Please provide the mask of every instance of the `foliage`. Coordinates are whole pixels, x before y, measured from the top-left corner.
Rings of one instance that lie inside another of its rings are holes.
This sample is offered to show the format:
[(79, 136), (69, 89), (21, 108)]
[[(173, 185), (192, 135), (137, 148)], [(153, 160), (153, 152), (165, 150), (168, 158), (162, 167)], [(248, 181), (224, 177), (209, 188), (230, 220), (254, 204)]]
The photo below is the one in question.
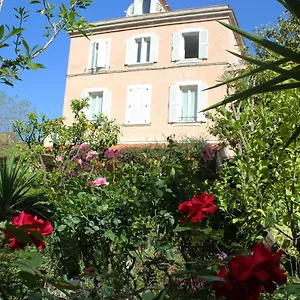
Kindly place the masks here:
[[(229, 51), (231, 53), (249, 63), (258, 67), (229, 80), (216, 85), (210, 88), (214, 88), (257, 74), (262, 76), (266, 70), (276, 73), (265, 81), (256, 83), (251, 87), (245, 90), (239, 91), (220, 102), (209, 107), (203, 111), (206, 111), (219, 106), (234, 102), (238, 102), (251, 96), (264, 93), (280, 91), (292, 89), (296, 89), (300, 87), (300, 53), (298, 52), (299, 48), (293, 49), (289, 47), (281, 45), (282, 39), (278, 42), (276, 40), (277, 32), (269, 32), (275, 39), (275, 41), (256, 35), (247, 32), (237, 27), (226, 24), (221, 22), (222, 25), (240, 34), (253, 42), (259, 46), (265, 49), (263, 53), (270, 51), (276, 54), (275, 58), (267, 56), (264, 61), (254, 58)], [(292, 20), (296, 20), (295, 26), (299, 25), (300, 13), (300, 0), (277, 0), (293, 15)], [(291, 142), (295, 140), (300, 133), (300, 126), (298, 121), (296, 121), (292, 136), (287, 140), (285, 146), (289, 146)], [(298, 44), (298, 37), (296, 33), (292, 47)], [(293, 31), (287, 32), (284, 33), (289, 36)], [(281, 29), (279, 28), (279, 33)]]
[[(13, 8), (14, 10), (17, 26), (11, 26), (4, 24), (0, 26), (0, 48), (7, 48), (9, 51), (7, 57), (0, 57), (1, 66), (0, 69), (0, 81), (5, 84), (12, 85), (15, 80), (20, 80), (19, 73), (25, 70), (36, 70), (44, 66), (34, 61), (40, 54), (44, 52), (55, 39), (62, 30), (75, 30), (85, 35), (84, 31), (89, 27), (88, 25), (79, 14), (79, 10), (84, 9), (91, 4), (91, 0), (69, 0), (67, 5), (64, 2), (57, 6), (50, 2), (42, 0), (29, 1), (28, 7)], [(28, 44), (24, 35), (26, 31), (25, 24), (30, 16), (29, 7), (34, 6), (38, 15), (44, 16), (48, 24), (45, 28), (45, 32), (44, 36), (49, 40), (43, 45), (36, 45), (32, 46)]]

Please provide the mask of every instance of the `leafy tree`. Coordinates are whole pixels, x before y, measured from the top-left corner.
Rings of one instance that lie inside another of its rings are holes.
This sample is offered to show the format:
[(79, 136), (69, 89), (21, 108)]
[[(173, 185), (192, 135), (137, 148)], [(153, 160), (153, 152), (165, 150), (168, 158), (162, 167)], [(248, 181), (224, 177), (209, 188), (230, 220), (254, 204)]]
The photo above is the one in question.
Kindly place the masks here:
[[(29, 69), (36, 70), (39, 68), (43, 68), (43, 65), (36, 63), (36, 58), (49, 47), (61, 31), (66, 30), (75, 30), (85, 35), (86, 35), (85, 31), (89, 26), (82, 18), (79, 13), (80, 10), (84, 9), (91, 4), (92, 0), (73, 0), (65, 1), (59, 5), (55, 5), (49, 1), (43, 0), (31, 0), (27, 7), (14, 8), (17, 25), (13, 26), (5, 24), (0, 25), (0, 48), (7, 48), (9, 51), (7, 57), (0, 56), (0, 82), (10, 85), (13, 85), (14, 80), (20, 80), (19, 74), (23, 71)], [(48, 25), (46, 26), (44, 36), (48, 39), (44, 45), (29, 45), (24, 35), (26, 31), (25, 25), (29, 17), (29, 6), (36, 6), (36, 13), (46, 18)]]

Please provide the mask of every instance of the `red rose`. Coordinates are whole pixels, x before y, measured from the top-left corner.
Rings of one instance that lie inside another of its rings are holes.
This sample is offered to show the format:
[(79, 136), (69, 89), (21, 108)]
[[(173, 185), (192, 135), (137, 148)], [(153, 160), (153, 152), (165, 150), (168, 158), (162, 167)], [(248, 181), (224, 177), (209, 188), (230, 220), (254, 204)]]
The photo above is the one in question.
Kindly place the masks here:
[(254, 247), (252, 256), (246, 257), (240, 256), (234, 257), (228, 264), (229, 272), (227, 273), (225, 268), (222, 268), (217, 276), (225, 279), (227, 283), (219, 282), (213, 282), (213, 289), (215, 290), (216, 298), (224, 297), (228, 300), (253, 300), (260, 299), (260, 293), (272, 293), (276, 290), (277, 286), (286, 283), (287, 279), (285, 271), (279, 268), (281, 257), (284, 251), (280, 250), (274, 254), (267, 249), (261, 242)]
[[(38, 219), (37, 216), (33, 216), (22, 211), (19, 216), (12, 217), (11, 221), (13, 225), (14, 225), (18, 228), (23, 228), (26, 224), (26, 230), (23, 231), (30, 230), (39, 232), (42, 236), (46, 236), (50, 235), (53, 231), (53, 227), (49, 221), (45, 221), (41, 219)], [(10, 234), (8, 234), (9, 236), (9, 247), (14, 250), (23, 248), (27, 245), (26, 244), (18, 240)], [(29, 232), (27, 232), (28, 236), (29, 235), (36, 247), (40, 250), (46, 247), (45, 242), (37, 239)], [(29, 225), (33, 225), (31, 229)]]
[(212, 194), (208, 195), (205, 191), (200, 195), (196, 195), (195, 197), (188, 201), (182, 202), (184, 203), (179, 204), (178, 209), (178, 210), (184, 214), (188, 214), (180, 221), (182, 223), (187, 221), (188, 220), (193, 223), (197, 223), (201, 221), (205, 216), (206, 218), (207, 213), (213, 213), (215, 212), (217, 208), (214, 204), (214, 195)]

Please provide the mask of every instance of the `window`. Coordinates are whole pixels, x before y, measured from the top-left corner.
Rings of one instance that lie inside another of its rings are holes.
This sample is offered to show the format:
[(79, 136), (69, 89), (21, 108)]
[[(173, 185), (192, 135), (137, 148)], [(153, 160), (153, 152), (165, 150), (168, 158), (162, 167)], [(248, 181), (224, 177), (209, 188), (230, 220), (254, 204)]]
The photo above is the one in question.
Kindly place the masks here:
[(111, 91), (107, 89), (96, 88), (94, 89), (87, 89), (85, 92), (81, 93), (81, 98), (84, 99), (88, 98), (89, 100), (89, 107), (85, 109), (85, 113), (87, 117), (90, 120), (94, 120), (95, 116), (101, 113), (108, 117), (108, 119), (110, 115), (111, 103)]
[(126, 40), (126, 48), (125, 65), (145, 64), (157, 62), (158, 56), (158, 36), (152, 35), (153, 34), (145, 36), (134, 36)]
[(89, 67), (88, 65), (88, 70), (106, 69), (110, 68), (109, 67), (110, 45), (110, 40), (108, 39), (103, 39), (101, 40), (91, 41), (90, 46)]
[(151, 4), (151, 0), (144, 0), (143, 3), (143, 14), (150, 13)]
[(206, 122), (205, 114), (200, 112), (203, 109), (207, 107), (207, 91), (202, 91), (207, 88), (207, 85), (200, 82), (182, 82), (170, 87), (169, 102), (169, 123), (185, 123)]
[(150, 116), (151, 94), (151, 85), (133, 85), (128, 87), (127, 102), (126, 113), (126, 117), (125, 124), (130, 125), (142, 125), (150, 123)]
[(196, 122), (197, 120), (197, 86), (184, 86), (180, 88), (181, 95), (180, 96), (181, 100), (180, 103), (181, 105), (179, 121), (184, 122)]
[(139, 39), (135, 39), (136, 43), (136, 48), (135, 46), (136, 52), (136, 59), (137, 63), (145, 63), (150, 62), (150, 38), (137, 38)]
[(190, 29), (188, 30), (180, 31), (180, 32), (173, 34), (172, 51), (172, 61), (177, 61), (195, 59), (208, 59), (208, 31), (203, 29)]

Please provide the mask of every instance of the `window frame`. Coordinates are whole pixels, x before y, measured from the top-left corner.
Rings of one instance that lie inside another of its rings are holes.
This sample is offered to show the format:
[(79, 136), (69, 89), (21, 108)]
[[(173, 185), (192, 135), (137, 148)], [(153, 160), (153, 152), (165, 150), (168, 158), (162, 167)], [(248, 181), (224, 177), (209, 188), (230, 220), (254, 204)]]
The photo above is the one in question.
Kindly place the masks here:
[[(111, 38), (103, 38), (105, 39), (101, 39), (91, 40), (89, 46), (89, 52), (88, 65), (87, 70), (90, 72), (96, 72), (100, 70), (109, 70), (110, 68), (110, 64), (111, 44)], [(97, 66), (99, 57), (99, 55), (101, 52), (99, 48), (99, 45), (102, 43), (106, 43), (106, 55), (104, 61), (105, 59), (105, 66)], [(95, 43), (99, 43), (98, 44), (97, 62), (95, 66), (93, 63), (94, 56), (93, 58), (94, 45)]]

